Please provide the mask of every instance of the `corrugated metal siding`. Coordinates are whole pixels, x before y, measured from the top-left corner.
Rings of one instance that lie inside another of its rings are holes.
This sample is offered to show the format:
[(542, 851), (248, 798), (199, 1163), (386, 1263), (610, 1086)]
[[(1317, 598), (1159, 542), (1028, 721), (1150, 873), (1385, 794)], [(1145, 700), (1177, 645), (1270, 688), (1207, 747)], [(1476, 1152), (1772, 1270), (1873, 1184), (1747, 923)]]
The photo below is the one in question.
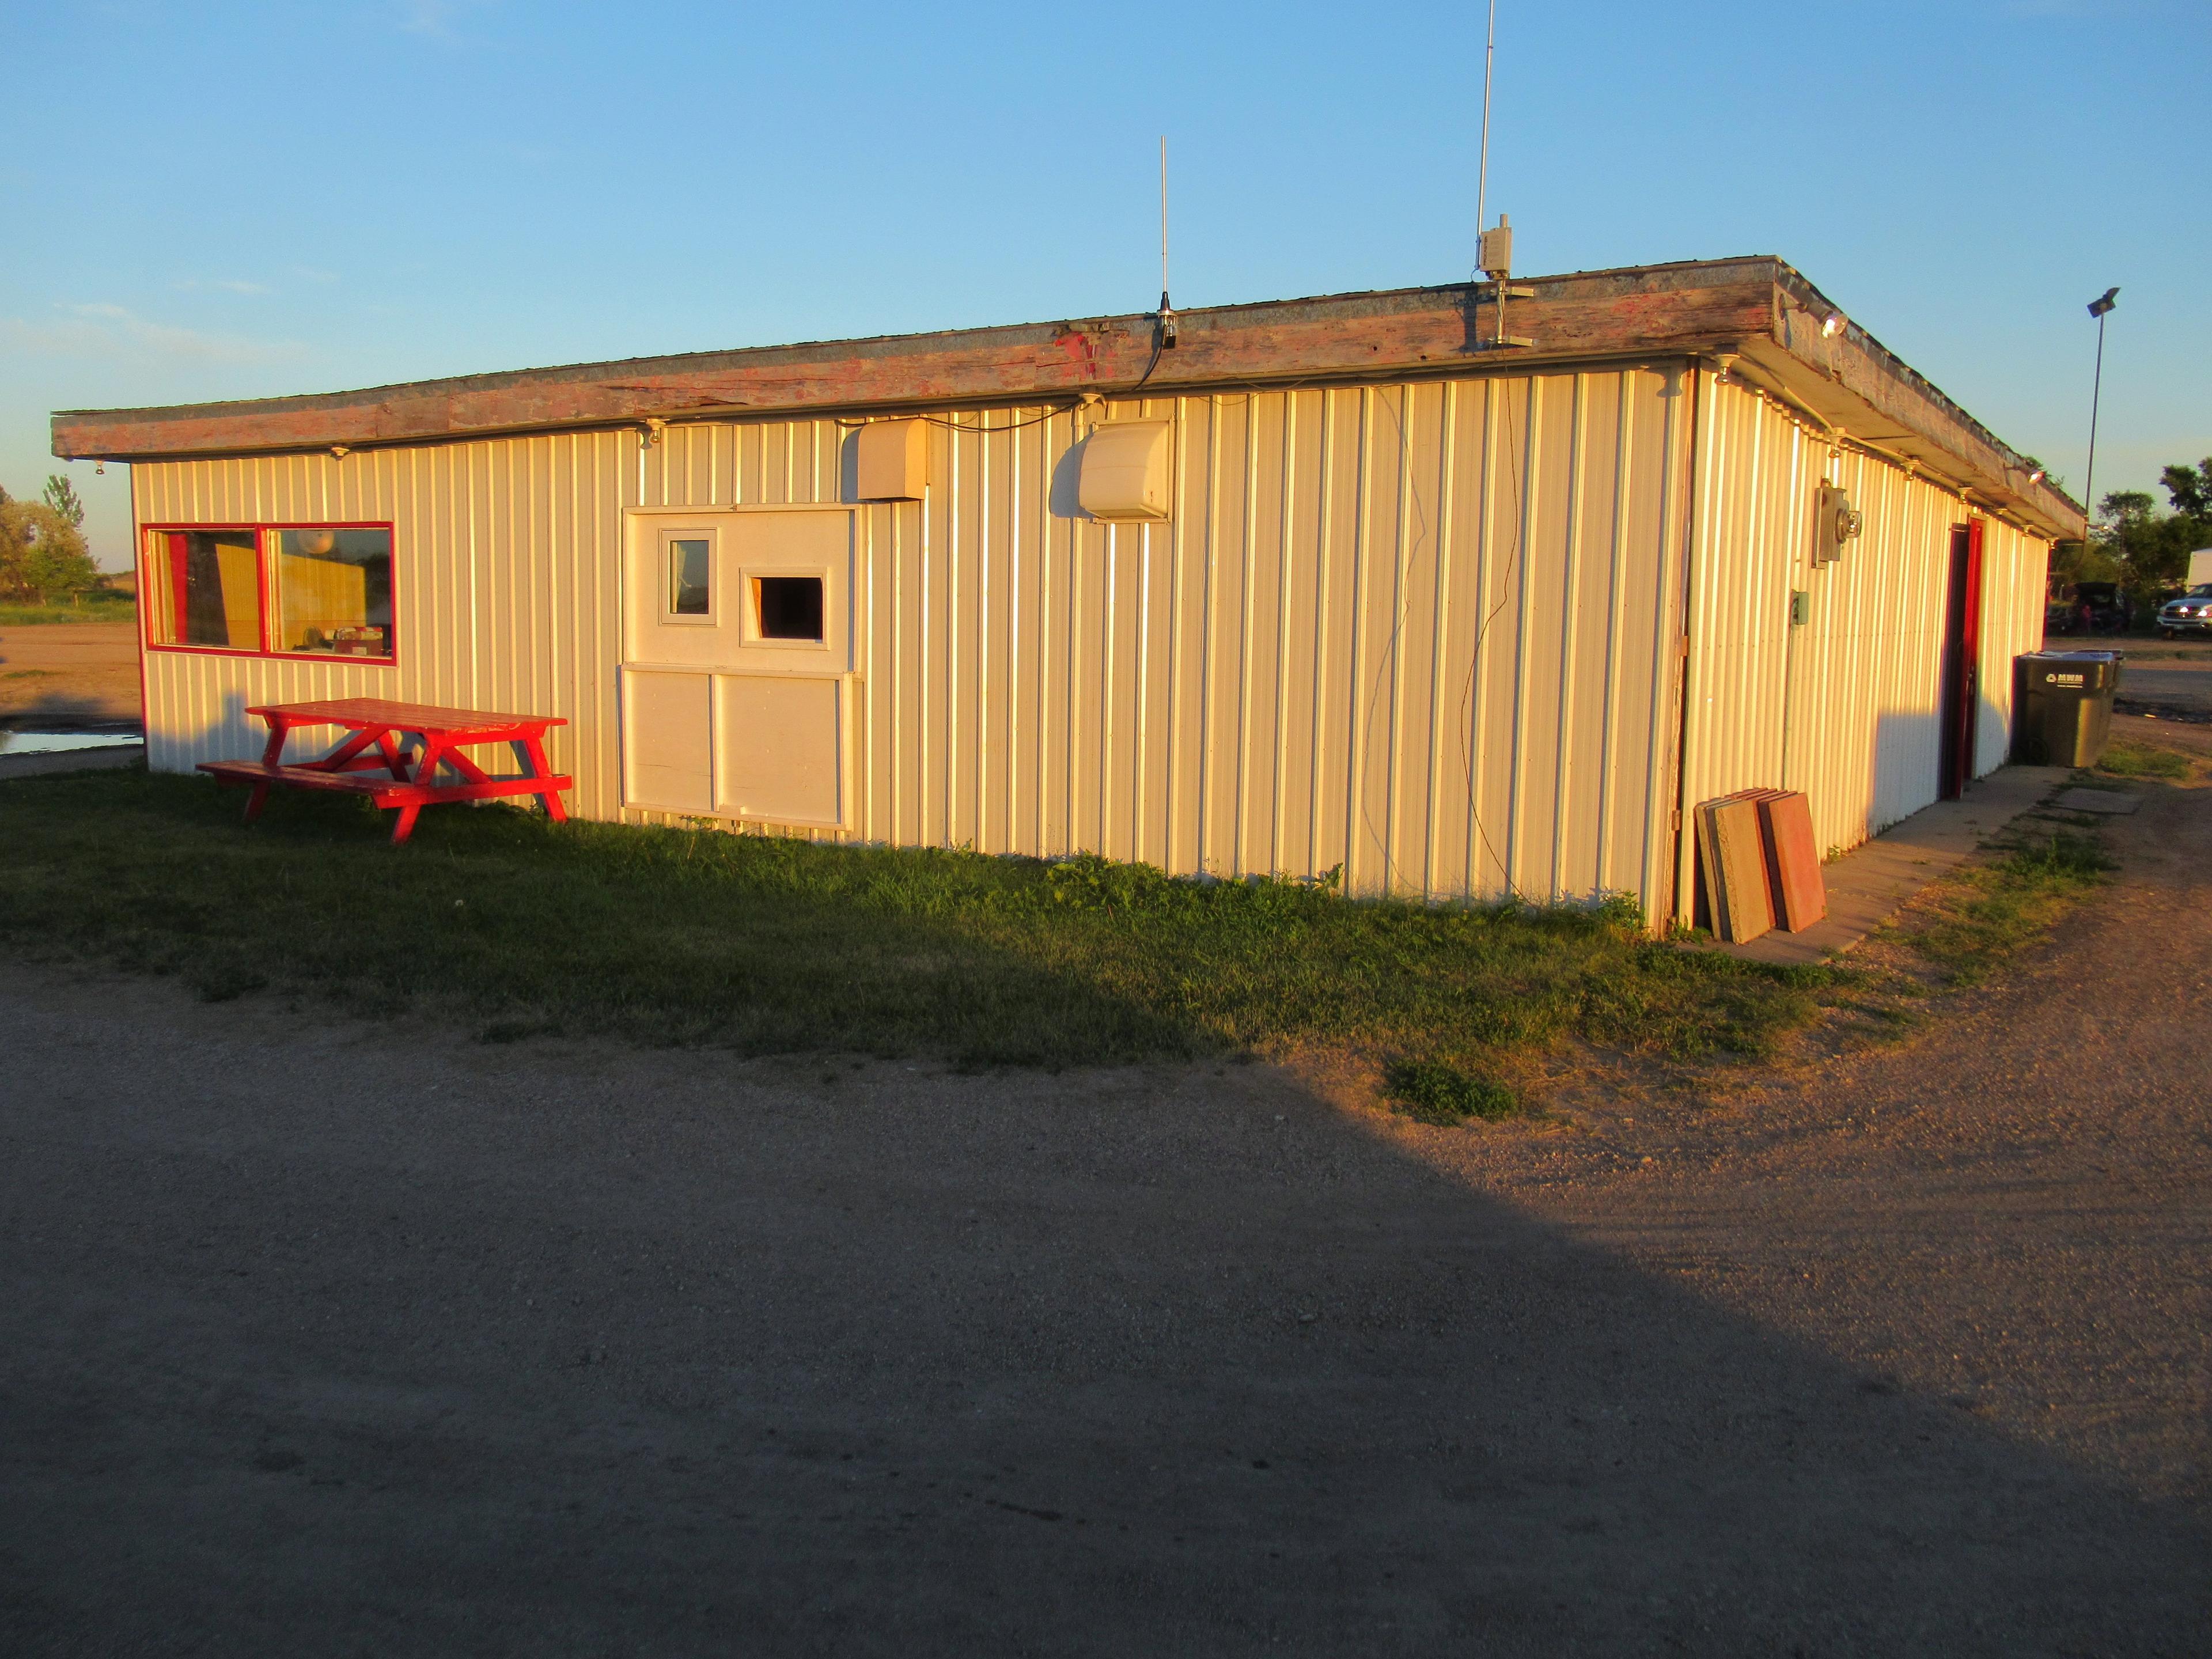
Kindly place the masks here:
[(187, 772), (198, 759), (258, 756), (266, 730), (242, 711), (253, 704), (363, 695), (477, 708), (557, 714), (571, 722), (548, 733), (549, 759), (576, 778), (572, 805), (586, 817), (616, 816), (615, 678), (621, 508), (635, 499), (637, 438), (605, 432), (323, 455), (140, 464), (132, 469), (134, 509), (138, 524), (391, 520), (394, 526), (397, 665), (151, 650), (146, 653), (149, 762), (156, 769)]
[(1981, 649), (1979, 665), (1980, 703), (1976, 749), (1976, 772), (1984, 775), (2003, 763), (2009, 748), (2012, 720), (2013, 661), (2019, 655), (2042, 647), (2050, 544), (2013, 526), (1990, 520), (1985, 524)]
[[(1778, 785), (1806, 792), (1824, 848), (1850, 848), (1939, 797), (1941, 675), (1952, 529), (1973, 515), (1960, 499), (1875, 456), (1832, 446), (1756, 391), (1702, 378), (1684, 793), (1692, 804), (1748, 787)], [(2002, 764), (2009, 726), (2012, 655), (2040, 641), (2046, 544), (2007, 525), (1985, 518), (1977, 776)], [(1840, 562), (1815, 568), (1811, 562), (1816, 486), (1839, 483), (1864, 516), (1863, 532)], [(1792, 589), (1809, 593), (1808, 623), (1793, 629), (1788, 617)], [(1689, 846), (1686, 837), (1680, 875), (1686, 916)]]
[[(1188, 872), (1322, 874), (1341, 864), (1348, 891), (1574, 897), (1630, 891), (1663, 915), (1671, 897), (1678, 659), (1691, 442), (1684, 377), (1639, 369), (1112, 402), (1097, 414), (997, 410), (933, 429), (928, 501), (864, 507), (855, 589), (862, 681), (857, 839), (1045, 854), (1086, 848)], [(616, 818), (622, 507), (837, 501), (849, 489), (851, 424), (828, 418), (672, 425), (649, 447), (629, 434), (544, 437), (318, 457), (144, 465), (133, 476), (140, 522), (393, 520), (398, 572), (397, 667), (150, 653), (151, 760), (164, 769), (258, 750), (246, 703), (365, 694), (567, 714), (553, 755), (577, 776), (576, 811)], [(1099, 417), (1176, 419), (1176, 514), (1166, 524), (1109, 526), (1074, 516), (1075, 445)]]
[[(1583, 896), (1608, 890), (1665, 896), (1671, 865), (1674, 660), (1688, 438), (1677, 377), (1611, 372), (1109, 403), (1103, 417), (1176, 419), (1176, 514), (1164, 525), (1105, 525), (1073, 516), (1074, 448), (1092, 416), (1027, 409), (959, 417), (986, 430), (933, 429), (929, 501), (866, 508), (859, 580), (866, 684), (860, 838), (1044, 854), (1087, 848), (1181, 872), (1323, 873), (1341, 864), (1349, 891)], [(646, 453), (646, 501), (679, 506), (837, 500), (848, 430), (822, 421), (684, 425)]]

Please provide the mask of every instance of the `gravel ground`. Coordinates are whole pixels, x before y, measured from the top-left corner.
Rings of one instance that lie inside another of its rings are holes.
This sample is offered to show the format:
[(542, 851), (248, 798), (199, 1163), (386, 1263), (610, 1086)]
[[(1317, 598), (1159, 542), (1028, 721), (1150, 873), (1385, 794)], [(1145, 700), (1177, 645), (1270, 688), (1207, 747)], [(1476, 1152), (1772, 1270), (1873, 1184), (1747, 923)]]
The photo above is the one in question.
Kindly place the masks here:
[(126, 623), (21, 624), (0, 629), (0, 714), (9, 726), (25, 729), (64, 730), (109, 722), (140, 720), (143, 715), (137, 624)]
[(205, 1006), (165, 985), (0, 966), (0, 1651), (57, 1653), (1429, 1654), (2192, 1655), (2212, 1650), (2207, 1331), (2212, 1328), (2212, 1092), (2202, 1085), (2212, 950), (2212, 790), (2159, 790), (2111, 833), (2129, 868), (2041, 957), (1907, 1042), (1816, 1071), (1765, 1074), (1719, 1104), (1585, 1091), (1565, 1122), (1437, 1132), (1374, 1114), (1353, 1086), (1255, 1066), (966, 1077), (890, 1064), (763, 1062), (566, 1043), (481, 1046), (433, 1027), (296, 1018), (270, 999)]
[(2124, 666), (2121, 692), (2131, 701), (2167, 706), (2201, 714), (2212, 714), (2212, 656), (2191, 659), (2130, 660)]

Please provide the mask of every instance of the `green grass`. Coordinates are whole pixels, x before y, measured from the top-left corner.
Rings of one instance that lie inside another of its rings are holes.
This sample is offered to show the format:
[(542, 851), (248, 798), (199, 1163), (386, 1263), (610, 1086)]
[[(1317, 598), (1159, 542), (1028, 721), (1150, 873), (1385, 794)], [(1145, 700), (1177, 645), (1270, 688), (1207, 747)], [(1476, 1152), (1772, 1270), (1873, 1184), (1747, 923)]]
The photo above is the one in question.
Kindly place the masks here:
[(2030, 832), (2014, 842), (2000, 858), (1961, 871), (1938, 892), (1927, 918), (1905, 932), (1906, 940), (1958, 987), (1980, 983), (1993, 969), (2041, 939), (2061, 915), (2116, 866), (2105, 854), (2095, 831), (2058, 828), (2045, 836)]
[(0, 628), (52, 623), (128, 623), (136, 618), (136, 601), (128, 596), (102, 594), (87, 597), (81, 605), (57, 604), (44, 605), (0, 604)]
[(1458, 1125), (1471, 1117), (1498, 1121), (1517, 1114), (1521, 1103), (1510, 1089), (1496, 1079), (1474, 1075), (1443, 1060), (1400, 1061), (1389, 1063), (1385, 1071), (1385, 1092), (1404, 1114), (1421, 1121), (1441, 1126)]
[(1759, 1054), (1817, 1012), (1826, 969), (1777, 969), (1646, 939), (1628, 908), (1451, 908), (1346, 900), (1323, 887), (1286, 881), (1194, 883), (1091, 857), (1053, 863), (945, 851), (843, 848), (761, 836), (580, 823), (560, 827), (511, 808), (433, 810), (404, 849), (383, 845), (388, 819), (356, 799), (280, 794), (258, 828), (241, 827), (240, 794), (135, 769), (0, 781), (0, 944), (15, 953), (179, 975), (210, 999), (262, 991), (324, 997), (368, 1015), (410, 1009), (468, 1023), (486, 1038), (604, 1034), (647, 1043), (720, 1043), (745, 1053), (852, 1052), (939, 1056), (963, 1065), (1073, 1066), (1226, 1053), (1287, 1054), (1316, 1046), (1491, 1074), (1500, 1057), (1574, 1037), (1673, 1058)]
[(2113, 775), (2179, 780), (2185, 780), (2191, 771), (2187, 757), (2173, 750), (2129, 741), (2110, 743), (2096, 769)]

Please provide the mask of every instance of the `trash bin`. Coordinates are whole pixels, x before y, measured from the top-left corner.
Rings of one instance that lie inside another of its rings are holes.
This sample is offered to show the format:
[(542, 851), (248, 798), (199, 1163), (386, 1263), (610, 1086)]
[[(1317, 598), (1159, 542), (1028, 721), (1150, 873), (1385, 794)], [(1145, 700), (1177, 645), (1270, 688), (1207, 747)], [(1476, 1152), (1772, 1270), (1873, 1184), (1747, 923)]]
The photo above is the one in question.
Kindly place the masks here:
[(2087, 768), (2096, 764), (2108, 739), (2120, 669), (2120, 653), (2110, 651), (2038, 651), (2015, 658), (2013, 738), (2010, 758), (2015, 763)]

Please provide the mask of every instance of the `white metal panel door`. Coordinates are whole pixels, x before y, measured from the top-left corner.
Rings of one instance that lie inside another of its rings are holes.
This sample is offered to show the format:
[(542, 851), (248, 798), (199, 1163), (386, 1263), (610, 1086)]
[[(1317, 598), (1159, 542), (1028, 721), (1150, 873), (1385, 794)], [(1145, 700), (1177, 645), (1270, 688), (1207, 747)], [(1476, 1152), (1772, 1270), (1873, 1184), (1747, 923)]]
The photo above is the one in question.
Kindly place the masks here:
[(804, 826), (842, 827), (847, 817), (843, 759), (849, 748), (845, 734), (846, 684), (841, 679), (743, 675), (716, 676), (716, 811), (729, 815)]
[(626, 667), (623, 678), (624, 795), (627, 804), (666, 811), (705, 813), (713, 803), (710, 675)]

